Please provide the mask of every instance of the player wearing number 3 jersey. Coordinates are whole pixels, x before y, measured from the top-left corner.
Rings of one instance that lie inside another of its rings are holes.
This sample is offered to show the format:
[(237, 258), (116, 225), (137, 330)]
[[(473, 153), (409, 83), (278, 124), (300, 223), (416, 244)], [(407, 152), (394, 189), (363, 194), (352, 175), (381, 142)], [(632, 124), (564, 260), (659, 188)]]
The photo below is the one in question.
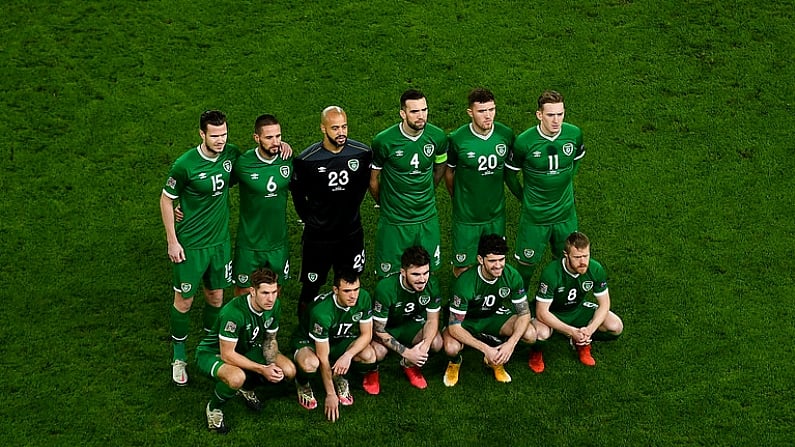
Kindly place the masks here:
[(372, 152), (368, 146), (360, 142), (347, 138), (348, 126), (346, 113), (340, 107), (330, 106), (322, 111), (320, 129), (324, 136), (323, 140), (308, 147), (293, 161), (293, 176), (290, 184), (296, 211), (305, 224), (302, 241), (301, 293), (299, 299), (298, 314), (301, 315), (326, 281), (329, 269), (333, 267), (334, 271), (349, 270), (361, 273), (365, 265), (364, 237), (360, 213), (360, 206), (369, 185)]

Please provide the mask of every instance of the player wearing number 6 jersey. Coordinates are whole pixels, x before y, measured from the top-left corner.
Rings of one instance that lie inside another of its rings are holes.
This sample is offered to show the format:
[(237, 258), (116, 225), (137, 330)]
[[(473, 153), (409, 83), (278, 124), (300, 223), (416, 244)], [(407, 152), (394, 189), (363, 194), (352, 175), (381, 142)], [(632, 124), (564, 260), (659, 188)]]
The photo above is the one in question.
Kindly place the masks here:
[(347, 116), (343, 109), (331, 105), (322, 111), (320, 129), (324, 136), (323, 140), (308, 147), (293, 162), (294, 171), (290, 186), (296, 211), (305, 224), (302, 239), (302, 259), (301, 276), (302, 288), (299, 299), (298, 313), (300, 318), (307, 305), (318, 293), (321, 286), (325, 284), (329, 270), (333, 267), (334, 271), (349, 270), (361, 273), (365, 265), (364, 237), (360, 213), (360, 206), (369, 185), (372, 152), (368, 146), (360, 142), (347, 138), (348, 130)]
[[(538, 340), (548, 339), (554, 329), (568, 337), (578, 352), (580, 361), (587, 366), (594, 366), (595, 362), (591, 355), (590, 344), (592, 340), (611, 340), (617, 338), (623, 331), (623, 321), (610, 310), (611, 302), (607, 285), (607, 276), (601, 264), (590, 257), (590, 241), (583, 233), (574, 232), (565, 241), (564, 255), (562, 259), (554, 260), (543, 269), (535, 299), (538, 334)], [(531, 361), (544, 363), (540, 352), (536, 350)], [(586, 299), (591, 294), (595, 297), (596, 303)]]
[[(585, 153), (581, 129), (571, 124), (563, 122), (565, 112), (563, 95), (554, 91), (544, 91), (538, 100), (536, 114), (539, 124), (525, 131), (516, 138), (512, 154), (506, 162), (506, 184), (522, 203), (514, 255), (518, 261), (518, 268), (525, 282), (525, 287), (529, 285), (536, 267), (541, 260), (548, 242), (556, 259), (562, 256), (565, 238), (579, 227), (575, 207), (573, 178)], [(523, 179), (523, 188), (516, 174), (521, 171)]]
[(478, 241), (482, 235), (494, 233), (505, 236), (505, 222), (504, 165), (514, 143), (514, 133), (510, 128), (494, 120), (496, 111), (494, 94), (487, 89), (477, 88), (469, 92), (467, 112), (472, 121), (449, 134), (449, 146), (445, 180), (452, 202), (452, 216), (453, 273), (456, 277), (476, 262)]

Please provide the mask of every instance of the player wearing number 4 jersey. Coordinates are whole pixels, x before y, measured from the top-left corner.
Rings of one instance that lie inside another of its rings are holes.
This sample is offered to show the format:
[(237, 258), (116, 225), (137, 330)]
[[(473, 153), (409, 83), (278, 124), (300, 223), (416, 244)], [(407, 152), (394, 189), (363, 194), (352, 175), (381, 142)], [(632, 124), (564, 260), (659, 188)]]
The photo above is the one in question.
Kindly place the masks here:
[(370, 189), (375, 202), (381, 206), (377, 227), (375, 255), (376, 263), (376, 272), (381, 278), (399, 272), (401, 255), (406, 248), (416, 245), (423, 246), (432, 255), (431, 270), (436, 271), (441, 265), (440, 228), (435, 195), (435, 187), (443, 177), (447, 158), (447, 137), (440, 128), (427, 123), (428, 108), (426, 98), (422, 92), (413, 89), (405, 91), (401, 97), (400, 122), (379, 133), (373, 140), (373, 160)]
[[(571, 124), (563, 122), (565, 112), (563, 95), (554, 91), (546, 91), (539, 97), (536, 114), (539, 124), (525, 131), (516, 138), (512, 154), (506, 162), (506, 184), (522, 203), (515, 247), (515, 256), (518, 261), (518, 269), (528, 287), (536, 267), (541, 260), (547, 243), (551, 245), (552, 255), (556, 258), (562, 256), (565, 238), (579, 227), (575, 207), (573, 178), (585, 153), (581, 129)], [(518, 178), (518, 172), (522, 172), (523, 188)]]
[(467, 111), (472, 123), (462, 126), (450, 134), (447, 167), (445, 182), (451, 197), (453, 214), (452, 223), (453, 272), (456, 277), (476, 262), (478, 241), (482, 235), (495, 233), (504, 236), (506, 222), (505, 218), (504, 169), (505, 161), (512, 149), (514, 138), (513, 130), (494, 120), (496, 111), (494, 95), (488, 89), (476, 88), (469, 93)]
[[(168, 254), (173, 266), (173, 304), (170, 309), (170, 322), (173, 347), (172, 368), (172, 380), (178, 385), (186, 385), (188, 380), (185, 343), (189, 332), (190, 317), (188, 313), (192, 306), (194, 296), (203, 281), (206, 304), (203, 310), (204, 329), (209, 330), (214, 323), (223, 302), (223, 289), (230, 285), (232, 279), (229, 222), (229, 186), (232, 167), (239, 153), (237, 146), (227, 144), (228, 128), (225, 115), (219, 111), (206, 111), (201, 115), (199, 132), (202, 142), (196, 147), (187, 151), (174, 162), (160, 198), (160, 208), (168, 245)], [(175, 221), (175, 203), (180, 204), (184, 217), (179, 223)]]
[[(574, 232), (566, 239), (563, 259), (555, 260), (545, 267), (541, 275), (538, 291), (535, 298), (538, 335), (539, 340), (548, 339), (553, 329), (569, 337), (571, 344), (576, 347), (580, 361), (585, 365), (594, 366), (595, 362), (591, 354), (590, 344), (592, 340), (611, 340), (617, 338), (623, 331), (623, 321), (610, 310), (611, 302), (607, 285), (607, 277), (604, 269), (600, 263), (590, 258), (590, 241), (583, 233)], [(532, 361), (543, 363), (540, 351), (534, 351)], [(591, 294), (595, 297), (596, 303), (585, 299)]]
[(242, 294), (250, 285), (250, 274), (258, 268), (267, 266), (279, 273), (279, 283), (282, 284), (289, 274), (288, 246), (286, 213), (289, 181), (292, 175), (292, 161), (289, 157), (283, 158), (279, 156), (283, 148), (290, 146), (281, 140), (281, 127), (274, 115), (260, 115), (255, 122), (253, 139), (258, 143), (256, 147), (240, 155), (233, 167), (232, 176), (232, 184), (238, 184), (240, 200), (239, 223), (234, 255), (233, 272), (236, 289), (235, 296)]
[(372, 151), (365, 144), (347, 138), (348, 130), (347, 116), (343, 109), (331, 105), (322, 111), (320, 129), (324, 136), (323, 140), (312, 145), (302, 152), (293, 162), (294, 170), (290, 186), (296, 211), (305, 224), (302, 240), (301, 290), (298, 309), (299, 318), (326, 281), (329, 270), (333, 267), (334, 271), (349, 270), (361, 273), (365, 265), (364, 235), (360, 215), (360, 206), (369, 185)]

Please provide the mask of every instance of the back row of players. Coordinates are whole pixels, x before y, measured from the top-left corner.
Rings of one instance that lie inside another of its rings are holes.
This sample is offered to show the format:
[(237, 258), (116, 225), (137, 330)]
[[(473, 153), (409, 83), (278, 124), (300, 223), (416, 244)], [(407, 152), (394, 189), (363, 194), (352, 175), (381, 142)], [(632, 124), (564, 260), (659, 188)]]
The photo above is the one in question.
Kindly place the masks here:
[[(299, 403), (309, 410), (318, 406), (309, 382), (318, 369), (326, 392), (325, 413), (330, 420), (337, 420), (340, 406), (354, 403), (345, 375), (353, 368), (363, 374), (363, 389), (373, 395), (380, 391), (377, 365), (390, 350), (397, 352), (410, 383), (419, 389), (428, 386), (420, 370), (431, 351), (445, 350), (450, 359), (443, 381), (448, 387), (457, 384), (463, 346), (479, 349), (499, 382), (512, 380), (504, 368), (519, 340), (533, 345), (528, 365), (538, 374), (545, 368), (539, 344), (556, 330), (569, 337), (584, 364), (595, 365), (590, 352), (590, 340), (615, 338), (623, 331), (623, 322), (611, 311), (604, 268), (590, 257), (590, 241), (578, 231), (572, 179), (585, 152), (580, 129), (564, 121), (563, 96), (547, 90), (538, 98), (537, 124), (515, 138), (512, 130), (495, 120), (495, 98), (489, 90), (479, 88), (470, 92), (467, 112), (472, 121), (448, 135), (427, 121), (428, 109), (424, 94), (410, 89), (401, 96), (400, 122), (377, 134), (371, 146), (348, 138), (347, 113), (334, 105), (322, 111), (320, 128), (324, 138), (293, 158), (290, 146), (282, 140), (280, 124), (272, 115), (261, 115), (254, 124), (256, 147), (241, 154), (237, 147), (227, 143), (227, 119), (220, 111), (206, 111), (200, 118), (201, 143), (175, 160), (161, 196), (160, 206), (173, 268), (174, 301), (170, 315), (173, 346), (172, 380), (179, 385), (187, 384), (186, 342), (193, 298), (202, 281), (206, 304), (202, 317), (208, 334), (196, 350), (199, 370), (217, 380), (215, 392), (206, 410), (209, 429), (226, 431), (221, 405), (237, 393), (255, 410), (261, 404), (251, 389), (259, 379), (274, 382), (296, 379)], [(289, 272), (286, 216), (288, 187), (299, 217), (303, 219), (301, 289), (298, 310), (300, 324), (292, 340), (295, 363), (279, 353), (275, 335), (279, 325), (278, 292)], [(432, 272), (441, 268), (439, 220), (435, 200), (435, 187), (443, 178), (452, 199), (453, 271), (456, 277), (446, 329), (439, 331), (442, 296)], [(365, 267), (364, 235), (359, 209), (368, 188), (380, 209), (376, 235), (375, 264), (379, 281), (372, 300), (358, 280)], [(504, 184), (522, 203), (515, 250), (516, 268), (506, 264)], [(525, 291), (548, 242), (556, 258), (541, 274), (533, 320)], [(240, 216), (234, 259), (231, 252), (229, 225), (229, 187), (237, 183), (240, 195)], [(236, 297), (221, 310), (224, 289), (234, 283)], [(319, 294), (331, 268), (335, 273), (333, 291)], [(597, 303), (584, 299), (590, 291)]]

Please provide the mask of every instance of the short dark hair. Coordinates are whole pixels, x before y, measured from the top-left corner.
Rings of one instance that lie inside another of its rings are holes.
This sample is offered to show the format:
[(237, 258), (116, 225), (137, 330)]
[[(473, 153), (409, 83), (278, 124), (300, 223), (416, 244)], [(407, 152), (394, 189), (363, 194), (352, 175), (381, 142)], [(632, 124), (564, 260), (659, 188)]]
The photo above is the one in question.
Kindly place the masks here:
[(583, 232), (575, 231), (568, 236), (565, 241), (565, 252), (569, 253), (571, 247), (574, 247), (580, 250), (584, 249), (590, 246), (590, 240)]
[(206, 132), (208, 125), (220, 126), (226, 123), (226, 116), (223, 112), (216, 110), (207, 110), (202, 113), (200, 119), (200, 127), (201, 131)]
[(425, 95), (420, 90), (414, 89), (408, 89), (401, 95), (400, 99), (400, 103), (401, 109), (404, 109), (408, 100), (417, 100), (425, 98)]
[(552, 90), (546, 90), (539, 96), (537, 106), (538, 104), (538, 111), (542, 110), (545, 104), (555, 104), (564, 102), (564, 98), (562, 94), (556, 91)]
[(468, 103), (470, 107), (475, 103), (485, 103), (495, 101), (495, 97), (491, 91), (485, 88), (478, 87), (469, 92), (468, 99)]
[(262, 284), (277, 284), (278, 280), (278, 274), (274, 272), (274, 271), (267, 267), (260, 267), (252, 273), (250, 277), (251, 283), (251, 287), (258, 288)]
[(430, 263), (430, 256), (426, 249), (421, 246), (413, 246), (406, 249), (401, 256), (401, 267), (405, 269), (412, 266), (419, 267), (431, 264)]
[(478, 248), (478, 255), (482, 257), (488, 256), (489, 254), (504, 255), (508, 252), (508, 247), (504, 237), (495, 234), (482, 235), (479, 241)]
[(254, 133), (258, 134), (263, 127), (273, 125), (279, 125), (280, 123), (274, 115), (268, 114), (264, 114), (257, 117), (254, 126)]
[(340, 287), (341, 281), (345, 281), (347, 283), (352, 284), (356, 282), (360, 279), (360, 273), (352, 269), (341, 269), (339, 270), (335, 270), (334, 274), (333, 283), (334, 287)]

